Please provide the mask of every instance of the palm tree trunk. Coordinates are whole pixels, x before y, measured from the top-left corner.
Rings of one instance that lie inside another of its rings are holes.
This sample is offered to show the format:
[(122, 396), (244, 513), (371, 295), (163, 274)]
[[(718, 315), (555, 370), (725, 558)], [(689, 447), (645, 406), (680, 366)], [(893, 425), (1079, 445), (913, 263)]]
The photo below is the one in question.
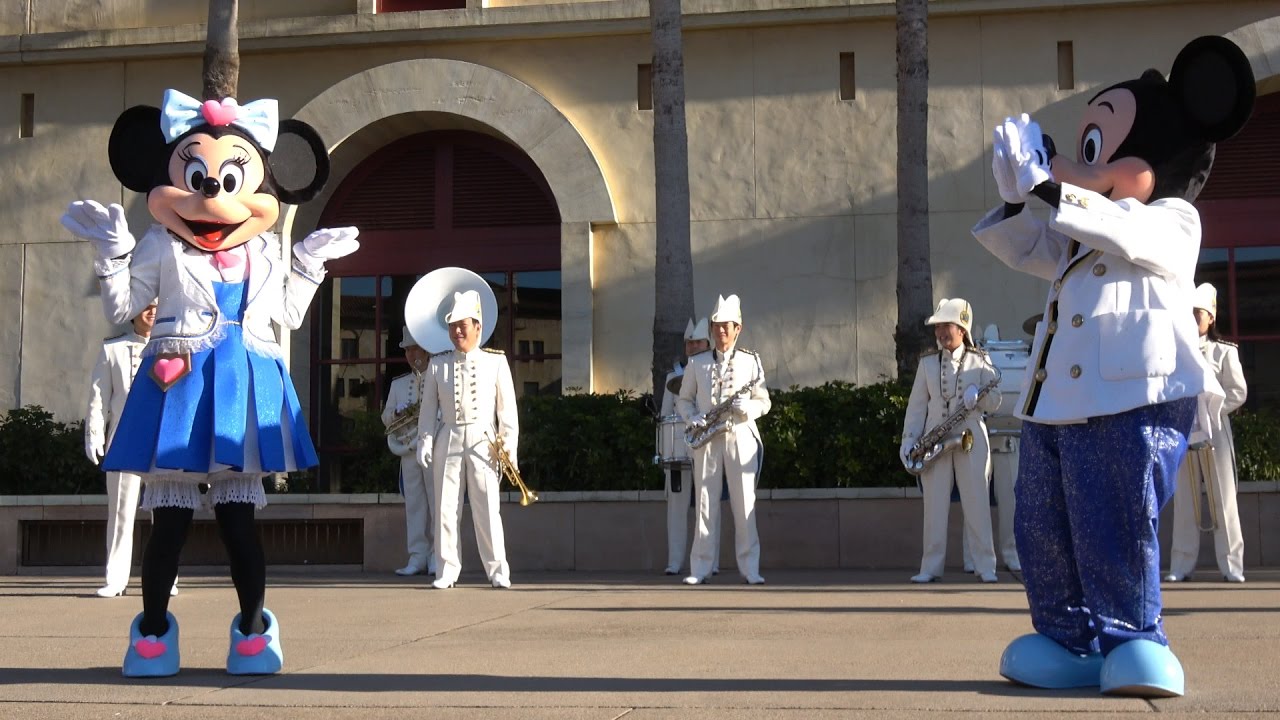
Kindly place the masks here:
[(237, 22), (238, 12), (238, 0), (209, 0), (206, 47), (204, 57), (202, 100), (217, 100), (237, 96), (239, 63)]
[(932, 311), (933, 293), (929, 243), (927, 134), (928, 128), (928, 64), (927, 39), (928, 13), (927, 0), (896, 0), (898, 113), (897, 118), (897, 247), (898, 253), (897, 286), (898, 315), (895, 336), (896, 357), (899, 378), (909, 378), (915, 371), (917, 354), (934, 346), (922, 322)]
[(652, 378), (655, 399), (661, 397), (666, 373), (683, 351), (683, 330), (694, 309), (690, 233), (690, 212), (683, 56), (680, 0), (650, 0), (653, 55), (652, 73), (656, 214), (655, 283), (655, 310), (653, 332)]

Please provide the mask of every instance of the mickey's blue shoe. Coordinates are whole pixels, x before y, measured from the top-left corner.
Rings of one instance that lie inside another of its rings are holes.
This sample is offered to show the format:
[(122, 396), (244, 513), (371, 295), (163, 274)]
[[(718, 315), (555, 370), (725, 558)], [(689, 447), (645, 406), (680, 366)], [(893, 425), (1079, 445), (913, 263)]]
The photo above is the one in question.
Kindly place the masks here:
[(1167, 646), (1148, 640), (1132, 640), (1118, 646), (1108, 654), (1101, 670), (1101, 691), (1106, 694), (1150, 698), (1183, 696), (1184, 692), (1184, 671), (1179, 661)]
[(122, 674), (126, 677), (164, 677), (176, 675), (180, 668), (179, 630), (176, 618), (170, 613), (165, 613), (169, 628), (161, 637), (141, 635), (139, 627), (144, 614), (139, 613), (131, 623), (129, 645), (123, 663)]
[(1009, 644), (1002, 655), (1000, 663), (1000, 674), (1015, 682), (1034, 687), (1049, 689), (1061, 689), (1099, 686), (1103, 659), (1100, 653), (1095, 652), (1084, 655), (1077, 655), (1043, 634), (1029, 634), (1017, 638)]
[(283, 665), (283, 655), (279, 637), (280, 631), (277, 619), (271, 611), (264, 608), (263, 615), (266, 626), (264, 633), (245, 636), (239, 629), (241, 618), (239, 613), (232, 619), (230, 630), (230, 643), (227, 661), (227, 673), (233, 675), (262, 675), (279, 673)]

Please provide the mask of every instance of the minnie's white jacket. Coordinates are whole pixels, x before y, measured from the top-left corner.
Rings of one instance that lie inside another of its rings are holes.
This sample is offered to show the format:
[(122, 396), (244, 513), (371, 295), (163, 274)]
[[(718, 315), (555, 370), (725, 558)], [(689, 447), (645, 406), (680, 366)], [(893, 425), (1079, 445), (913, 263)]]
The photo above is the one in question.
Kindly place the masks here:
[[(196, 352), (213, 347), (222, 338), (224, 325), (212, 285), (222, 279), (207, 254), (170, 234), (162, 225), (156, 224), (139, 240), (132, 254), (123, 258), (95, 260), (95, 269), (100, 281), (105, 314), (112, 323), (128, 322), (152, 301), (158, 300), (156, 321), (145, 354)], [(263, 355), (280, 358), (282, 354), (270, 322), (292, 329), (298, 328), (325, 273), (321, 262), (304, 264), (295, 257), (287, 265), (281, 258), (279, 240), (274, 233), (263, 233), (244, 244), (249, 256), (248, 291), (242, 322), (246, 346)]]

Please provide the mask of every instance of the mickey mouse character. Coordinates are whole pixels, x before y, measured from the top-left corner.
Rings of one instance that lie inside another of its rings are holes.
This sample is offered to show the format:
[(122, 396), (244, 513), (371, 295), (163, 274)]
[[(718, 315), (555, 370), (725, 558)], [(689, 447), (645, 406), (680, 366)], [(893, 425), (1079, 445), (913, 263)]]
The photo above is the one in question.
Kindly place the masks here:
[[(181, 550), (195, 510), (205, 501), (212, 505), (229, 558), (241, 611), (231, 622), (227, 669), (230, 674), (278, 673), (283, 663), (278, 620), (265, 606), (265, 560), (254, 520), (255, 509), (266, 506), (262, 477), (317, 465), (318, 460), (271, 323), (297, 329), (325, 273), (324, 262), (357, 250), (356, 228), (319, 229), (292, 247), (292, 262), (283, 261), (278, 238), (270, 230), (279, 217), (281, 202), (298, 203), (311, 199), (328, 179), (328, 157), (318, 133), (301, 121), (279, 119), (276, 100), (261, 100), (241, 106), (231, 97), (201, 101), (169, 89), (161, 108), (138, 106), (126, 110), (116, 121), (108, 146), (111, 166), (123, 186), (145, 194), (155, 224), (136, 242), (118, 203), (107, 207), (91, 200), (73, 202), (62, 219), (64, 227), (93, 244), (105, 313), (112, 322), (124, 322), (158, 296), (157, 320), (103, 469), (144, 474), (144, 509), (153, 510), (154, 524), (142, 564), (143, 612), (133, 621), (122, 673), (130, 677), (168, 676), (180, 670), (178, 624), (167, 608)], [(209, 484), (207, 498), (199, 490), (200, 483)]]
[[(993, 171), (1004, 205), (987, 214), (972, 230), (980, 243), (1009, 266), (1051, 281), (1042, 322), (1037, 327), (1018, 417), (1023, 418), (1015, 530), (1035, 633), (1014, 640), (1002, 655), (1000, 673), (1015, 682), (1046, 688), (1099, 686), (1104, 693), (1154, 697), (1182, 695), (1185, 677), (1162, 629), (1157, 522), (1162, 506), (1171, 497), (1196, 412), (1206, 416), (1224, 393), (1201, 356), (1190, 306), (1202, 229), (1193, 201), (1208, 178), (1216, 143), (1237, 133), (1250, 115), (1256, 89), (1248, 60), (1234, 44), (1221, 37), (1200, 37), (1177, 55), (1168, 81), (1155, 69), (1099, 92), (1088, 103), (1079, 126), (1076, 161), (1058, 154), (1028, 115), (1006, 119), (994, 132)], [(1052, 206), (1046, 223), (1023, 209), (1031, 194)]]

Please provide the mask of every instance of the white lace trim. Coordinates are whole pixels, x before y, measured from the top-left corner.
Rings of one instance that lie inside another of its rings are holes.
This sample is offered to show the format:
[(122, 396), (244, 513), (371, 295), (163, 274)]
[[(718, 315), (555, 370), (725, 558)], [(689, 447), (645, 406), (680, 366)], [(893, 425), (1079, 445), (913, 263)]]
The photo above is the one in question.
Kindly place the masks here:
[[(256, 509), (263, 509), (267, 503), (262, 474), (249, 474), (230, 471), (220, 471), (209, 475), (198, 473), (176, 473), (153, 475), (144, 475), (144, 488), (141, 509), (149, 511), (158, 508), (172, 507), (196, 510), (210, 508), (214, 505), (232, 503), (253, 503)], [(207, 483), (210, 487), (206, 493), (200, 493), (199, 483)]]
[[(148, 357), (163, 353), (189, 353), (194, 354), (214, 348), (226, 338), (226, 327), (231, 323), (219, 323), (209, 334), (195, 338), (182, 338), (174, 337), (154, 338), (147, 344), (142, 353), (143, 357)], [(284, 360), (283, 349), (274, 341), (262, 341), (245, 329), (241, 334), (243, 345), (251, 352), (268, 358), (280, 360)]]

